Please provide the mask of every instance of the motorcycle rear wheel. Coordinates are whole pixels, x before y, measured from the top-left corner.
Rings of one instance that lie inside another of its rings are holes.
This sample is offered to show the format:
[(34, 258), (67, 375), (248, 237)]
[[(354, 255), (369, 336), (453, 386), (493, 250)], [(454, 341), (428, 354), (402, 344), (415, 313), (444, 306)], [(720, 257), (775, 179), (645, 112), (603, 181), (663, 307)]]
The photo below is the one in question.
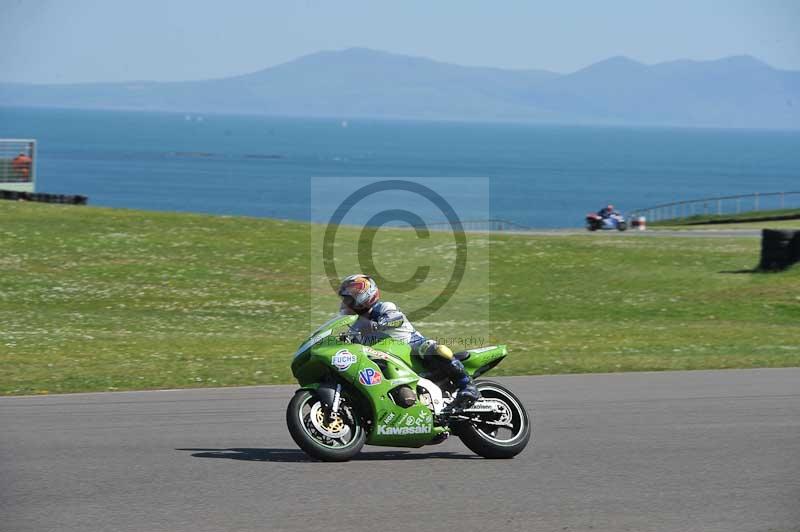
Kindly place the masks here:
[(471, 450), (480, 456), (492, 459), (506, 459), (511, 458), (522, 452), (529, 442), (531, 435), (531, 425), (525, 408), (516, 396), (506, 388), (492, 381), (477, 381), (476, 384), (482, 397), (502, 401), (508, 407), (508, 424), (512, 425), (501, 429), (511, 431), (510, 435), (500, 434), (501, 426), (471, 422), (461, 422), (457, 428), (457, 434), (465, 445)]
[[(349, 416), (339, 414), (326, 425), (322, 427), (327, 435), (320, 432), (312, 419), (312, 415), (320, 415), (320, 402), (316, 395), (311, 390), (298, 390), (288, 405), (286, 415), (287, 426), (292, 437), (296, 444), (308, 455), (319, 460), (329, 462), (340, 462), (349, 460), (359, 453), (366, 440), (366, 433), (357, 415), (351, 410)], [(340, 409), (350, 409), (343, 397)], [(323, 421), (317, 419), (316, 424), (320, 425)], [(337, 439), (336, 434), (342, 435)]]

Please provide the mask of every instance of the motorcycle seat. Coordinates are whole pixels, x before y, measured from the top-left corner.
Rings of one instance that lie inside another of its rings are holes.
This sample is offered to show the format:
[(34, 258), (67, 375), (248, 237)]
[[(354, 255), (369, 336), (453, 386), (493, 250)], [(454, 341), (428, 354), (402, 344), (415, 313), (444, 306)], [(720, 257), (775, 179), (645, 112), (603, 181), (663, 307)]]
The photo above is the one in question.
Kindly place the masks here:
[(467, 360), (470, 356), (471, 353), (468, 351), (463, 351), (455, 353), (454, 354), (454, 358), (461, 361)]

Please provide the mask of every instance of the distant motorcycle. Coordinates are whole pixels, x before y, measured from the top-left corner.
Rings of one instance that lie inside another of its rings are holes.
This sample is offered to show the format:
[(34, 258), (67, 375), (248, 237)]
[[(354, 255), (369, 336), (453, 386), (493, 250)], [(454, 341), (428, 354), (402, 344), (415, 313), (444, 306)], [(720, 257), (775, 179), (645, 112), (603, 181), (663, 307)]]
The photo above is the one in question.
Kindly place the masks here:
[(586, 217), (586, 227), (588, 231), (605, 230), (612, 230), (625, 231), (628, 227), (627, 221), (625, 219), (620, 213), (615, 212), (605, 218), (595, 213), (589, 213)]

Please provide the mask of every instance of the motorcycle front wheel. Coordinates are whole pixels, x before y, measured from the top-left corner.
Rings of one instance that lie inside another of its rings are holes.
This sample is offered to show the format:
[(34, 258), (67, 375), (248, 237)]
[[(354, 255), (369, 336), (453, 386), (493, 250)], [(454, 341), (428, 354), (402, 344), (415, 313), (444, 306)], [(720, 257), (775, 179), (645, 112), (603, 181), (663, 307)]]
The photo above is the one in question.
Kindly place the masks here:
[(484, 423), (473, 421), (459, 423), (457, 434), (465, 445), (471, 450), (483, 458), (500, 459), (511, 458), (522, 452), (529, 442), (532, 430), (528, 415), (523, 405), (513, 393), (504, 387), (494, 382), (488, 381), (477, 381), (476, 385), (483, 398), (497, 400), (504, 404), (504, 411), (500, 419), (488, 420)]
[(308, 455), (319, 460), (331, 462), (348, 461), (361, 451), (366, 439), (366, 433), (356, 413), (343, 396), (339, 412), (326, 419), (322, 404), (311, 390), (298, 390), (287, 407), (286, 418), (288, 430), (296, 444)]

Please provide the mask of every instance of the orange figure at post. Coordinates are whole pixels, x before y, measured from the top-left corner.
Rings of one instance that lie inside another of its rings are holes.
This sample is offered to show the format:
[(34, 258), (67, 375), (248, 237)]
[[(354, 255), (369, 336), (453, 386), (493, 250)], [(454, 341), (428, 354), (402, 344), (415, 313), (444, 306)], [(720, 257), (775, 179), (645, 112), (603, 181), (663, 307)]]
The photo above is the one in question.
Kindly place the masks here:
[(20, 153), (18, 156), (13, 159), (11, 165), (15, 175), (25, 180), (29, 180), (31, 171), (32, 160), (29, 156), (24, 153)]

